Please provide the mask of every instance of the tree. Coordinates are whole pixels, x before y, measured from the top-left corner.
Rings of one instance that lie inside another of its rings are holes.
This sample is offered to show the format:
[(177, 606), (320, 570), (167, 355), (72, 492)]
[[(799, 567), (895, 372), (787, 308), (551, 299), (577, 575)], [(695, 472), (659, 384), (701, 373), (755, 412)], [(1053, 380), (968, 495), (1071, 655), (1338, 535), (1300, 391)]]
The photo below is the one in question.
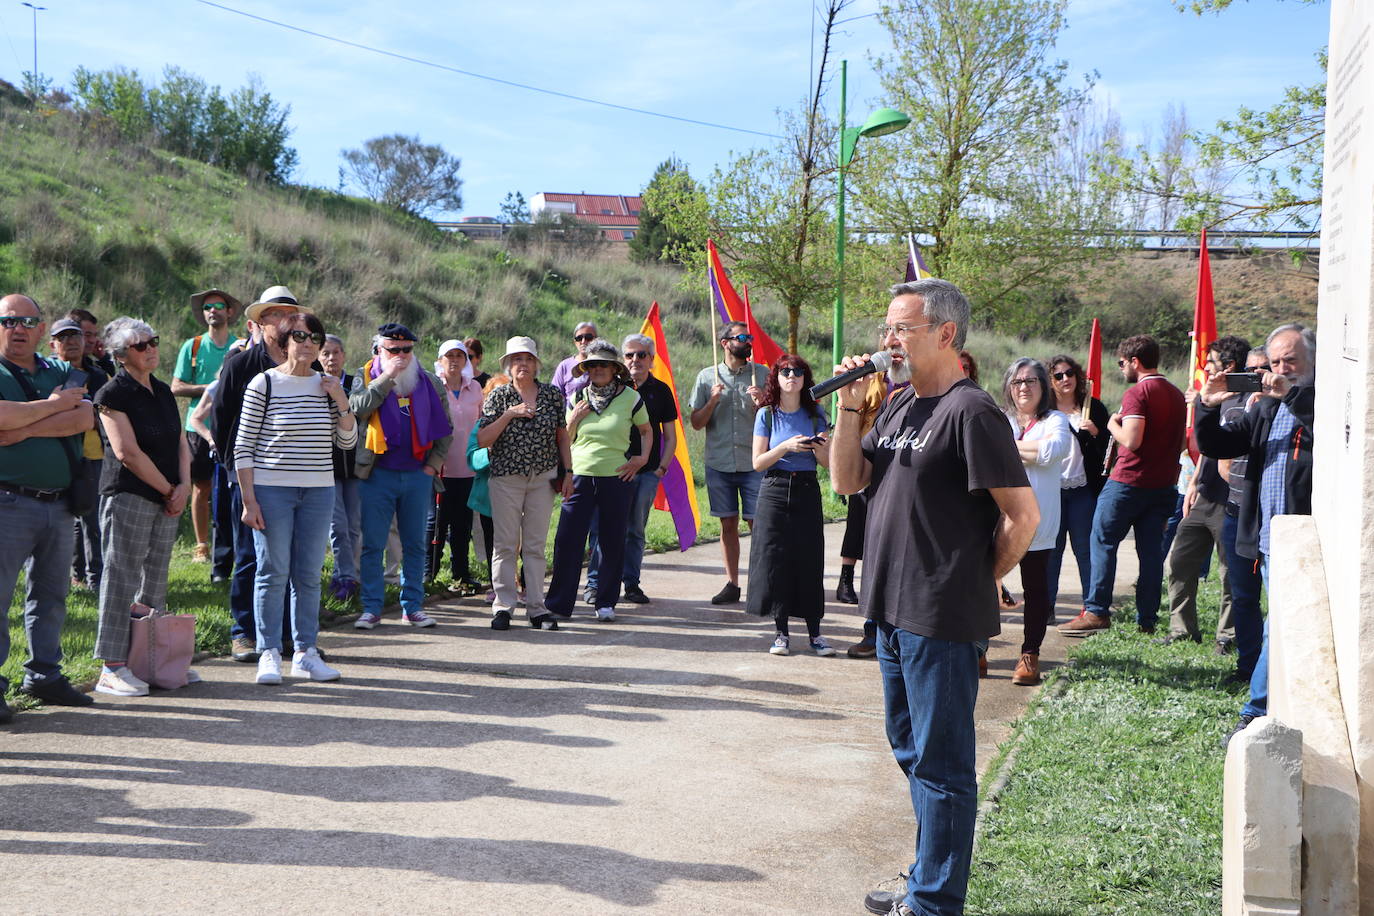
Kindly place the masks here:
[(460, 168), (461, 160), (445, 152), (441, 146), (423, 144), (419, 138), (396, 135), (368, 139), (361, 149), (342, 150), (345, 167), (353, 182), (368, 198), (418, 216), (434, 210), (460, 210), (462, 206)]
[(907, 129), (880, 143), (863, 144), (854, 172), (856, 220), (925, 237), (927, 262), (935, 274), (956, 282), (979, 308), (980, 321), (1018, 331), (1037, 306), (1038, 291), (1069, 277), (1084, 261), (1098, 256), (1116, 242), (1118, 192), (1100, 174), (1120, 136), (1099, 135), (1102, 148), (1081, 150), (1085, 163), (1078, 176), (1064, 172), (1059, 155), (1065, 137), (1088, 111), (1089, 80), (1071, 86), (1065, 63), (1050, 58), (1064, 23), (1065, 0), (899, 0), (879, 13), (894, 50), (873, 60), (883, 88), (882, 104), (903, 110), (913, 121)]
[(570, 214), (545, 209), (540, 211), (533, 220), (512, 225), (505, 235), (507, 242), (514, 247), (523, 248), (538, 244), (557, 245), (589, 252), (597, 250), (604, 245), (604, 237), (599, 225)]
[(783, 115), (783, 139), (774, 147), (747, 151), (714, 172), (705, 190), (698, 189), (684, 171), (666, 176), (664, 181), (645, 189), (644, 205), (660, 214), (672, 237), (666, 255), (690, 267), (685, 282), (698, 282), (705, 270), (705, 240), (713, 238), (737, 279), (773, 292), (788, 311), (788, 350), (796, 353), (802, 309), (823, 307), (831, 301), (835, 286), (834, 254), (828, 243), (834, 236), (829, 182), (821, 181), (834, 173), (836, 125), (825, 117), (819, 106), (827, 80), (828, 55), (833, 27), (849, 0), (829, 0), (825, 7), (822, 46), (814, 90), (798, 115)]
[(508, 193), (500, 208), (501, 219), (503, 223), (515, 224), (530, 223), (530, 212), (528, 204), (522, 193), (517, 191)]
[(696, 192), (697, 186), (683, 163), (675, 157), (671, 157), (658, 166), (642, 196), (642, 204), (638, 216), (638, 229), (629, 243), (631, 259), (643, 263), (668, 260), (683, 263), (682, 258), (691, 251), (692, 246), (690, 237), (674, 233), (669, 227), (663, 215), (648, 200), (658, 200), (658, 195), (650, 194), (650, 190), (670, 183), (676, 185), (678, 191), (689, 195)]

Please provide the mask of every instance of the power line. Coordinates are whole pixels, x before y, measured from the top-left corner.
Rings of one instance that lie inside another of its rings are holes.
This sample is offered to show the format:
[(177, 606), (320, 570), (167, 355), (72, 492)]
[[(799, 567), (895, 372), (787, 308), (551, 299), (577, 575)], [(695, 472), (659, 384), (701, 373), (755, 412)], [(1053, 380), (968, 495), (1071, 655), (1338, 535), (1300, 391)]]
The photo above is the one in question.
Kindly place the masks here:
[(581, 96), (474, 72), (429, 60), (363, 44), (258, 15), (208, 0), (195, 0), (197, 3), (285, 29), (357, 49), (403, 61), (452, 73), (516, 88), (612, 109), (706, 127), (782, 140), (781, 135), (679, 116)]

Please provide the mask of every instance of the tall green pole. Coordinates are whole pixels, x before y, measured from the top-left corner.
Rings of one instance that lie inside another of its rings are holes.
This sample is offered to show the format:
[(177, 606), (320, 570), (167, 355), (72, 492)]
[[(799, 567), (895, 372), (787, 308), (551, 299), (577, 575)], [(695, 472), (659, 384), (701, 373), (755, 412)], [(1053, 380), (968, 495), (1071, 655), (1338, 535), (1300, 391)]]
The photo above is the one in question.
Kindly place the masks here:
[(833, 313), (833, 326), (832, 349), (833, 363), (838, 364), (844, 356), (844, 263), (845, 241), (845, 176), (847, 163), (845, 157), (847, 66), (847, 60), (842, 60), (840, 66), (841, 73), (839, 120), (839, 144), (837, 222), (836, 245), (836, 292)]

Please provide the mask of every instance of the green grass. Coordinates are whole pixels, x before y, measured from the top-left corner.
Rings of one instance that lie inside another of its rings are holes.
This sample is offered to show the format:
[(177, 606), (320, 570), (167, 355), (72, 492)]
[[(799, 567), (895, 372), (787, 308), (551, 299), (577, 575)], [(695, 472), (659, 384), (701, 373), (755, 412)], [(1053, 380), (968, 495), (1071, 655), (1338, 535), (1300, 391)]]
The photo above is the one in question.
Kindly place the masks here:
[[(1247, 689), (1224, 680), (1235, 664), (1234, 655), (1214, 656), (1211, 640), (1160, 647), (1133, 627), (1134, 603), (1127, 600), (1111, 631), (1084, 640), (1070, 652), (1071, 664), (1052, 673), (1050, 683), (1017, 728), (1005, 786), (984, 823), (974, 863), (968, 906), (970, 914), (1197, 914), (1220, 912), (1222, 780), (1224, 755), (1217, 742), (1233, 725)], [(1199, 591), (1200, 626), (1204, 634), (1215, 632), (1219, 586), (1215, 573)], [(1167, 632), (1167, 613), (1159, 630)]]

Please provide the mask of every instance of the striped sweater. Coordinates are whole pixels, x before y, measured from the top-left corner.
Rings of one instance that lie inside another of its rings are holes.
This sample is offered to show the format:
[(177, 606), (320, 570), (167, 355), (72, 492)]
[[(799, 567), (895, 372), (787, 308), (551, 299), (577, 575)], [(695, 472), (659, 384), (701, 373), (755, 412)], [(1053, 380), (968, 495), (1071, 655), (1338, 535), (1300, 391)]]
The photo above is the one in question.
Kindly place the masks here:
[[(245, 391), (234, 447), (235, 468), (253, 468), (254, 485), (305, 487), (334, 486), (332, 446), (347, 450), (356, 447), (357, 425), (345, 432), (338, 427), (340, 412), (333, 399), (324, 393), (320, 375), (293, 376), (276, 369), (270, 369), (252, 378)], [(270, 405), (267, 396), (270, 375)]]

